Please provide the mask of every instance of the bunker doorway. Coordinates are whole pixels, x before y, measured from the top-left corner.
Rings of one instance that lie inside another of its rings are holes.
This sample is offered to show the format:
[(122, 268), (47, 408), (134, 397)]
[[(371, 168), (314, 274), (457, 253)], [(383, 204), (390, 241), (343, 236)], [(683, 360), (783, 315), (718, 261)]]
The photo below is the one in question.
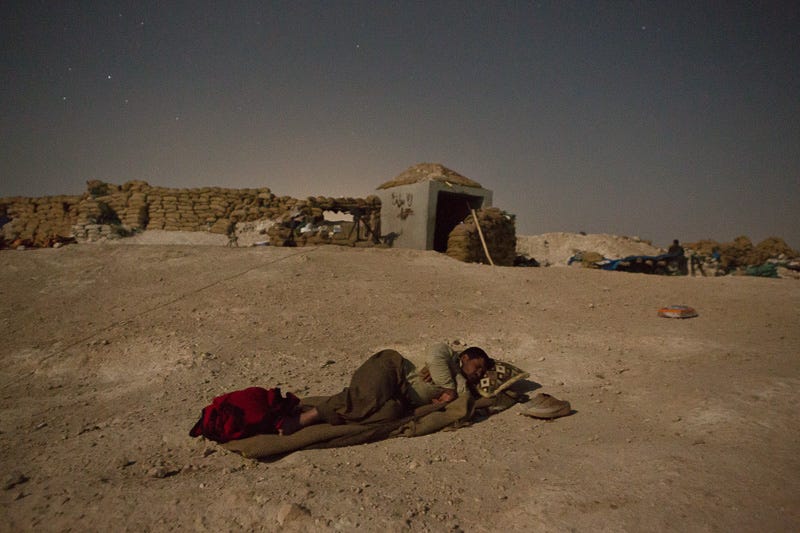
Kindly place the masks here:
[(483, 197), (440, 191), (437, 197), (433, 247), (435, 251), (443, 253), (447, 251), (447, 245), (448, 237), (453, 228), (465, 219), (470, 213), (470, 209), (479, 209), (483, 203)]

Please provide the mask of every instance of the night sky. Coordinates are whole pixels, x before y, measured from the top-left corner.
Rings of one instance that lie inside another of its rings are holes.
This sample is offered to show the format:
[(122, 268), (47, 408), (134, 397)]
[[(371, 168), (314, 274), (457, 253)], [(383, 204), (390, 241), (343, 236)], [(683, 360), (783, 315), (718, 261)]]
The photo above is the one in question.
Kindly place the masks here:
[(120, 184), (136, 178), (165, 187), (268, 187), (277, 195), (365, 196), (416, 162), (439, 162), (494, 191), (494, 205), (517, 215), (518, 234), (564, 231), (640, 236), (663, 246), (675, 238), (688, 241), (704, 238), (728, 241), (744, 233), (756, 242), (774, 234), (800, 249), (800, 2), (622, 2), (432, 2), (10, 1), (0, 2), (3, 82), (0, 87), (0, 196), (82, 194), (89, 178)]

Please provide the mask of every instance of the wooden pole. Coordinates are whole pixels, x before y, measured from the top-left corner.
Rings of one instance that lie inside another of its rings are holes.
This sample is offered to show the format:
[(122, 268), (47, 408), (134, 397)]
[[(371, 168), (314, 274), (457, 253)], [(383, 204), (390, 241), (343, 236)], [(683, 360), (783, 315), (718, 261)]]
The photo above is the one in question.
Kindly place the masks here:
[(471, 208), (471, 212), (476, 225), (477, 230), (486, 256), (491, 266), (495, 266), (489, 252), (488, 248), (483, 235), (481, 227), (479, 223), (475, 209)]

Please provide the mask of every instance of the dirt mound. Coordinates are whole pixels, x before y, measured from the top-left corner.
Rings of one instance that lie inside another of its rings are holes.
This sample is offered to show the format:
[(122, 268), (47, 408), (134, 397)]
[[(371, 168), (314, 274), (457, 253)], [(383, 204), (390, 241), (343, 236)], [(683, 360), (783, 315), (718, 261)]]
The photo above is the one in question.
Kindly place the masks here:
[(590, 252), (599, 254), (606, 258), (613, 259), (626, 257), (634, 255), (658, 255), (665, 252), (661, 248), (655, 247), (648, 241), (641, 240), (637, 237), (629, 237), (606, 234), (582, 234), (559, 232), (538, 235), (517, 237), (517, 253), (536, 259), (542, 266), (566, 266), (570, 258), (580, 252)]

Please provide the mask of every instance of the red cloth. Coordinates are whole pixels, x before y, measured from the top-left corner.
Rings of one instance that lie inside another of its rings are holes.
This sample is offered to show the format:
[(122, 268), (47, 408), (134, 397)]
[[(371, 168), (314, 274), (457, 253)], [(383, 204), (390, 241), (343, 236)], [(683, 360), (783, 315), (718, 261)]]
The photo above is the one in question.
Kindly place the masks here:
[(200, 418), (188, 434), (193, 437), (202, 436), (220, 443), (244, 438), (258, 434), (277, 433), (286, 417), (299, 405), (299, 398), (289, 392), (284, 399), (279, 388), (265, 389), (257, 386), (245, 389), (224, 394), (213, 399), (212, 404), (204, 408)]

